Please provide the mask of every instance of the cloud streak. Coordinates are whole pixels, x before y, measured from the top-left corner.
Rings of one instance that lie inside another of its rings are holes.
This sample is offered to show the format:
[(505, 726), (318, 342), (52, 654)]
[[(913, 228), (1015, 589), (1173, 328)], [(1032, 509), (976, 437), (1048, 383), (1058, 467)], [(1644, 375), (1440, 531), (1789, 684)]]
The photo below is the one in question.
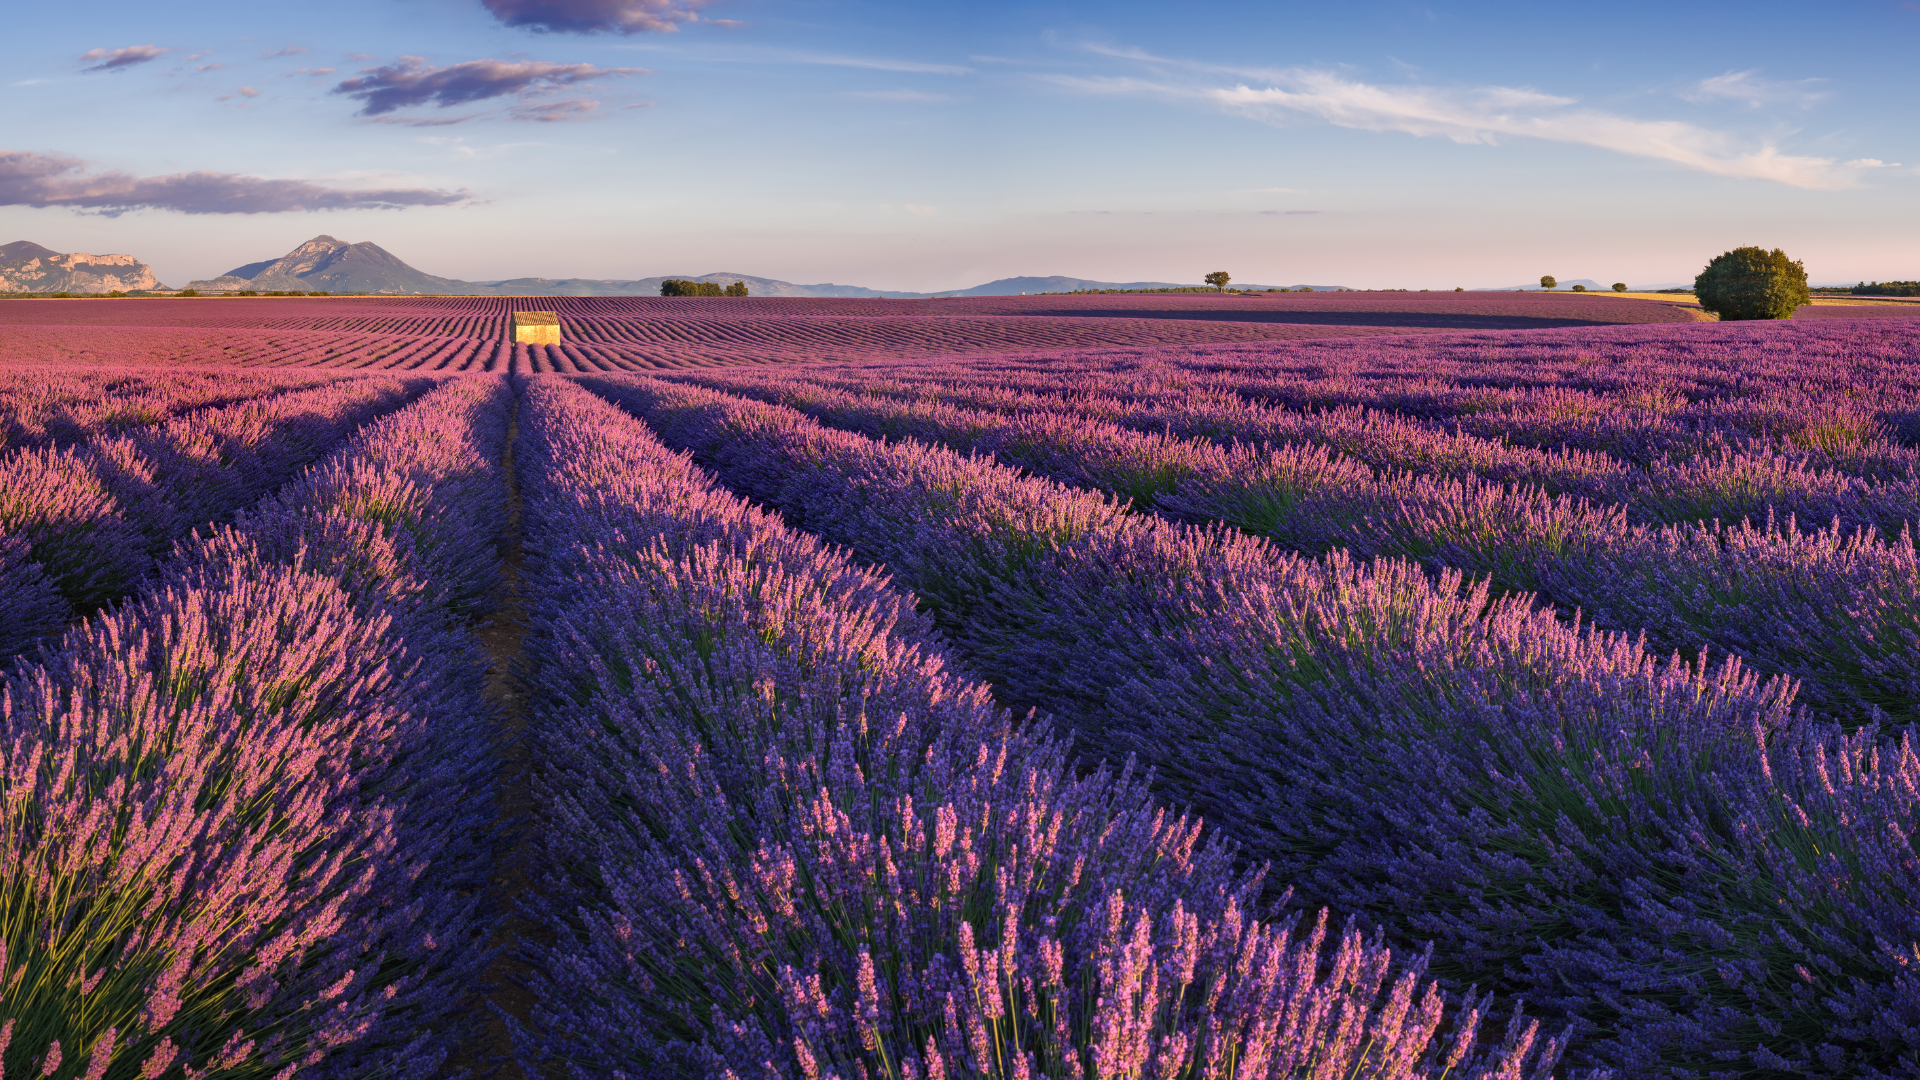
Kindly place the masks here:
[(442, 108), (521, 93), (537, 88), (546, 89), (577, 85), (588, 81), (645, 73), (645, 68), (599, 68), (589, 63), (563, 64), (532, 61), (504, 61), (485, 59), (435, 69), (420, 58), (408, 56), (390, 65), (363, 70), (358, 76), (342, 81), (332, 92), (356, 98), (364, 104), (358, 115), (374, 117), (412, 106), (435, 104)]
[(902, 103), (941, 103), (959, 100), (955, 95), (928, 92), (909, 89), (897, 89), (893, 90), (849, 91), (838, 94), (841, 99)]
[(1812, 88), (1825, 80), (1811, 79), (1784, 82), (1765, 79), (1754, 70), (1727, 73), (1702, 80), (1679, 95), (1695, 104), (1727, 99), (1756, 108), (1770, 104), (1809, 105), (1827, 97), (1827, 93)]
[(1204, 103), (1229, 113), (1281, 127), (1308, 118), (1351, 129), (1446, 138), (1458, 143), (1492, 145), (1512, 137), (1589, 146), (1623, 154), (1666, 161), (1713, 175), (1769, 181), (1807, 189), (1837, 189), (1857, 186), (1862, 166), (1833, 159), (1786, 154), (1770, 142), (1743, 145), (1730, 135), (1681, 121), (1637, 119), (1579, 106), (1578, 100), (1525, 88), (1490, 86), (1447, 89), (1422, 86), (1369, 84), (1332, 71), (1301, 68), (1251, 71), (1163, 60), (1138, 51), (1099, 48), (1093, 51), (1204, 75), (1232, 74), (1248, 80), (1225, 86), (1199, 79), (1050, 76), (1051, 83), (1080, 93), (1159, 97)]
[(943, 74), (958, 75), (972, 73), (974, 69), (963, 66), (888, 59), (799, 54), (792, 57), (793, 62), (815, 65), (833, 66), (906, 73)]
[(606, 32), (626, 35), (648, 32), (676, 32), (680, 24), (698, 21), (698, 11), (708, 0), (484, 0), (484, 6), (505, 25), (543, 32), (590, 34)]
[(470, 201), (468, 193), (412, 188), (342, 190), (300, 180), (281, 180), (206, 171), (143, 178), (120, 172), (87, 173), (84, 161), (69, 156), (0, 150), (0, 206), (62, 207), (115, 217), (130, 210), (151, 209), (191, 214), (243, 214), (346, 209), (396, 209), (408, 207), (450, 205)]
[(116, 70), (151, 61), (170, 51), (166, 48), (148, 44), (115, 49), (94, 48), (81, 55), (80, 61), (92, 65), (82, 69), (89, 72)]
[(509, 109), (508, 114), (511, 119), (546, 123), (579, 121), (589, 119), (599, 106), (599, 101), (582, 98), (574, 98), (550, 102), (522, 104)]

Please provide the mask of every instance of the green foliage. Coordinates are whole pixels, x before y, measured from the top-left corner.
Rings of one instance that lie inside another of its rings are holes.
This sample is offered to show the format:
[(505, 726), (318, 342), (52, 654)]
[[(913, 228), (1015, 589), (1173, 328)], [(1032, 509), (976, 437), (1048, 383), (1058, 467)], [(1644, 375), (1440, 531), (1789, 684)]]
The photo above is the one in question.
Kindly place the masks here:
[(1457, 287), (1452, 291), (1459, 292), (1463, 292), (1465, 291), (1463, 287)]
[(1627, 292), (1627, 287), (1625, 283), (1619, 282), (1615, 282), (1611, 287), (1614, 292)]
[(1716, 313), (1725, 321), (1790, 318), (1797, 308), (1810, 300), (1804, 264), (1791, 260), (1780, 248), (1770, 251), (1750, 246), (1735, 249), (1714, 258), (1696, 278), (1693, 289), (1703, 310)]
[(177, 295), (183, 297), (197, 297), (200, 295), (198, 291), (194, 289), (185, 289), (180, 291)]
[(1223, 292), (1231, 279), (1229, 273), (1225, 271), (1216, 271), (1206, 274), (1203, 281), (1217, 290)]
[(1551, 275), (1544, 275), (1538, 280), (1543, 289), (1552, 290), (1557, 287), (1558, 281)]
[(237, 296), (244, 297), (256, 297), (260, 295), (258, 291), (254, 290), (241, 290), (236, 293)]
[(1890, 282), (1861, 283), (1845, 291), (1854, 295), (1877, 296), (1892, 296), (1909, 297), (1920, 296), (1920, 281), (1888, 281)]
[(1584, 285), (1576, 284), (1570, 287), (1573, 292), (1583, 292), (1587, 291)]
[(749, 295), (748, 288), (744, 282), (737, 281), (727, 286), (723, 287), (715, 283), (694, 281), (686, 279), (665, 279), (660, 285), (662, 297), (686, 296), (701, 297), (714, 297), (727, 296), (744, 297)]

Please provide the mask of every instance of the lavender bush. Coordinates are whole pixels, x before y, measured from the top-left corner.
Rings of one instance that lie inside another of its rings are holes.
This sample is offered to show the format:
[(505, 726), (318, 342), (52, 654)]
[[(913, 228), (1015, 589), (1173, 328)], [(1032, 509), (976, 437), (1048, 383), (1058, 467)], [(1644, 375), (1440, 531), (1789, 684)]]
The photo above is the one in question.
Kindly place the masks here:
[(536, 1023), (518, 1039), (530, 1069), (564, 1062), (572, 1075), (849, 1076), (1546, 1076), (1562, 1048), (1516, 1018), (1505, 1044), (1477, 1054), (1478, 1002), (1441, 1037), (1444, 1005), (1415, 962), (1396, 969), (1385, 946), (1349, 927), (1328, 950), (1326, 916), (1307, 930), (1257, 919), (1259, 878), (1234, 875), (1227, 847), (1201, 837), (1199, 822), (1157, 810), (1131, 770), (1076, 775), (1043, 725), (1017, 729), (981, 685), (953, 674), (907, 594), (714, 487), (618, 412), (567, 385), (536, 379), (523, 417), (525, 494), (542, 660), (535, 687), (547, 895), (539, 907), (555, 943), (531, 949), (538, 968)]
[[(8, 866), (0, 895), (6, 993), (0, 1001), (0, 1067), (50, 1076), (433, 1076), (474, 1020), (463, 999), (486, 964), (490, 918), (477, 900), (491, 861), (489, 715), (479, 692), (484, 667), (430, 577), (482, 580), (488, 570), (456, 564), (475, 549), (461, 537), (495, 531), (505, 502), (497, 471), (511, 396), (499, 380), (459, 381), (362, 433), (304, 481), (236, 524), (189, 542), (136, 599), (71, 631), (48, 657), (11, 673), (0, 708)], [(411, 495), (412, 516), (365, 512), (399, 491)]]
[[(1897, 1073), (1914, 1065), (1913, 1028), (1866, 1019), (1910, 1015), (1913, 989), (1900, 958), (1914, 941), (1911, 927), (1875, 938), (1857, 926), (1903, 927), (1918, 868), (1899, 846), (1916, 824), (1910, 752), (1867, 729), (1849, 738), (1791, 713), (1792, 683), (1760, 682), (1737, 663), (1658, 662), (1628, 640), (1571, 627), (1517, 599), (1495, 603), (1446, 576), (1437, 585), (1406, 563), (1310, 565), (1226, 532), (1172, 528), (1098, 499), (912, 443), (889, 446), (815, 426), (793, 412), (651, 380), (586, 379), (587, 385), (643, 414), (668, 440), (693, 449), (731, 484), (901, 575), (1006, 699), (1046, 706), (1074, 724), (1097, 755), (1137, 750), (1175, 791), (1320, 899), (1372, 913), (1403, 940), (1437, 940), (1436, 972), (1528, 995), (1591, 1024), (1578, 1054), (1641, 1075)], [(1776, 768), (1777, 757), (1861, 761), (1852, 774)]]
[[(1532, 592), (1618, 632), (1645, 632), (1658, 651), (1730, 650), (1765, 671), (1802, 679), (1808, 704), (1853, 726), (1883, 713), (1905, 723), (1920, 716), (1920, 688), (1911, 659), (1920, 622), (1920, 571), (1905, 533), (1889, 543), (1865, 529), (1798, 530), (1791, 517), (1756, 525), (1687, 524), (1654, 529), (1633, 524), (1626, 506), (1550, 494), (1539, 488), (1402, 473), (1381, 475), (1320, 445), (1239, 446), (1140, 433), (1071, 415), (1029, 412), (1006, 416), (938, 404), (883, 401), (785, 379), (724, 374), (681, 378), (706, 385), (745, 386), (756, 396), (785, 402), (822, 421), (878, 437), (918, 438), (980, 453), (1071, 486), (1093, 488), (1182, 522), (1221, 522), (1313, 554), (1342, 549), (1361, 557), (1397, 556), (1491, 580), (1492, 592)], [(1717, 552), (1754, 550), (1760, 535), (1771, 537), (1764, 560), (1720, 557)]]
[[(168, 548), (195, 527), (226, 518), (280, 486), (367, 420), (396, 408), (430, 387), (431, 381), (382, 378), (348, 380), (219, 408), (203, 408), (142, 428), (107, 433), (74, 447), (23, 448), (0, 458), (0, 532), (28, 544), (28, 561), (10, 563), (7, 573), (23, 575), (18, 586), (0, 578), (0, 604), (17, 589), (31, 589), (32, 564), (55, 583), (75, 614), (84, 615), (129, 592)], [(21, 636), (21, 651), (44, 637)]]

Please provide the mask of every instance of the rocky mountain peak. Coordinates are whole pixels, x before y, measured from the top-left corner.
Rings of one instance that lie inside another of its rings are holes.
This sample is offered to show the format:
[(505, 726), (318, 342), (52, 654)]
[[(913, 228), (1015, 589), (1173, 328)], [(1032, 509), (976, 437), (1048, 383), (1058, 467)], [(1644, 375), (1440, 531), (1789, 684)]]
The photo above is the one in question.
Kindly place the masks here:
[(144, 290), (164, 288), (146, 264), (131, 255), (119, 254), (59, 253), (30, 241), (17, 241), (0, 247), (0, 292), (71, 292), (90, 293)]

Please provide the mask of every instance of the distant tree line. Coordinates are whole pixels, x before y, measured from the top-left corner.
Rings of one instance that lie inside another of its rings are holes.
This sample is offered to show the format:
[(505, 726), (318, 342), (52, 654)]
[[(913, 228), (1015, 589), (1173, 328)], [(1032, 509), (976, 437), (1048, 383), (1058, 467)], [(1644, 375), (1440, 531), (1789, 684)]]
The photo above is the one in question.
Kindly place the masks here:
[(1920, 296), (1920, 281), (1891, 281), (1887, 282), (1861, 283), (1847, 290), (1851, 295), (1880, 296), (1896, 296), (1907, 297)]
[(745, 297), (750, 294), (746, 282), (736, 281), (724, 287), (716, 283), (695, 281), (684, 279), (664, 279), (660, 287), (660, 295), (664, 297), (679, 297), (683, 296), (702, 297)]

